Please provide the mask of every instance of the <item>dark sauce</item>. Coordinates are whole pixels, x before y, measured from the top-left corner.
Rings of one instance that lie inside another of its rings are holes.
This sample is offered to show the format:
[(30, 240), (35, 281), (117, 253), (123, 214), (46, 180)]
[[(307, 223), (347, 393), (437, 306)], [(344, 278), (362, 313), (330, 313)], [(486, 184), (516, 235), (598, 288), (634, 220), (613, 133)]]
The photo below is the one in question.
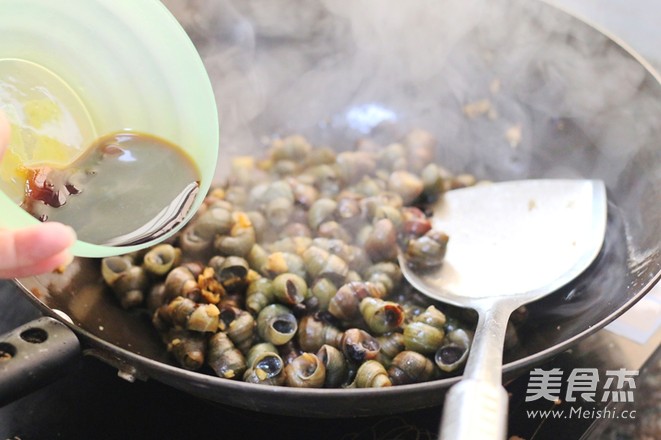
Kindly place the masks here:
[(90, 148), (73, 163), (65, 168), (59, 168), (47, 165), (26, 168), (25, 194), (22, 207), (40, 221), (56, 221), (72, 226), (80, 239), (91, 243), (119, 246), (136, 244), (154, 239), (166, 233), (182, 221), (188, 212), (199, 189), (200, 173), (190, 157), (176, 145), (154, 136), (132, 132), (119, 132), (99, 138)]

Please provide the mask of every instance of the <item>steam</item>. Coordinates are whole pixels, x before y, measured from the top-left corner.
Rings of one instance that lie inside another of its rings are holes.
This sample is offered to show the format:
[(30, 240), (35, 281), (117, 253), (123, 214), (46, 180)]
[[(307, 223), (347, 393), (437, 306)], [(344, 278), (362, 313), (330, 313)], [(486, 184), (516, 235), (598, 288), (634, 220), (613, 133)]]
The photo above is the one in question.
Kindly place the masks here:
[[(519, 0), (460, 0), (403, 2), (396, 0), (327, 0), (316, 2), (301, 0), (166, 0), (167, 4), (189, 33), (201, 53), (213, 83), (220, 115), (221, 149), (217, 178), (226, 174), (228, 155), (257, 153), (268, 138), (300, 132), (314, 142), (347, 149), (358, 139), (368, 134), (385, 143), (398, 138), (412, 128), (420, 127), (432, 131), (439, 143), (437, 159), (449, 169), (496, 180), (536, 177), (598, 177), (613, 191), (614, 202), (625, 211), (639, 211), (639, 200), (658, 200), (658, 191), (639, 178), (635, 165), (647, 154), (654, 161), (655, 139), (661, 134), (661, 107), (658, 92), (650, 93), (650, 76), (638, 62), (600, 33), (542, 2)], [(657, 230), (643, 231), (650, 220), (631, 212), (630, 237), (641, 237), (631, 248), (646, 248)]]
[[(269, 138), (301, 132), (313, 142), (345, 150), (366, 134), (385, 144), (399, 138), (412, 128), (423, 128), (433, 133), (438, 141), (437, 160), (451, 170), (494, 180), (549, 177), (600, 178), (609, 188), (609, 199), (623, 216), (629, 268), (638, 277), (652, 277), (660, 270), (658, 208), (658, 201), (661, 195), (659, 170), (648, 170), (650, 162), (659, 164), (657, 139), (661, 139), (661, 90), (641, 64), (601, 33), (538, 0), (419, 0), (411, 3), (397, 0), (216, 0), (165, 0), (200, 50), (213, 83), (220, 115), (221, 149), (217, 176), (220, 180), (228, 170), (228, 156), (259, 153)], [(652, 173), (641, 178), (641, 167)]]

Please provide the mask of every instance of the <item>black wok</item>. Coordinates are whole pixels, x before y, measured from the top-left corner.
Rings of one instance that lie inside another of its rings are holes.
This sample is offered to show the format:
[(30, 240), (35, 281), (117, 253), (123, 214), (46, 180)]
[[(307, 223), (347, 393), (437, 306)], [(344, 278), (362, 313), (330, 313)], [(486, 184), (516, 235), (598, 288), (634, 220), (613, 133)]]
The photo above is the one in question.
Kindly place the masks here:
[[(468, 171), (491, 180), (548, 177), (578, 177), (604, 180), (609, 198), (609, 221), (605, 245), (595, 263), (576, 281), (529, 307), (529, 317), (519, 330), (519, 344), (506, 353), (504, 375), (514, 377), (608, 324), (639, 300), (659, 280), (661, 268), (661, 87), (658, 76), (638, 57), (588, 25), (545, 4), (528, 1), (503, 0), (486, 2), (388, 2), (271, 2), (268, 11), (262, 2), (216, 2), (203, 14), (189, 14), (192, 2), (167, 2), (194, 40), (212, 77), (219, 106), (222, 139), (218, 178), (223, 176), (228, 155), (260, 152), (261, 137), (301, 132), (313, 142), (343, 149), (364, 135), (393, 140), (415, 126), (427, 129), (438, 138), (437, 160), (454, 171)], [(444, 392), (457, 378), (384, 389), (356, 389), (310, 390), (254, 385), (187, 371), (176, 366), (144, 314), (124, 311), (102, 285), (98, 261), (78, 258), (65, 272), (18, 280), (18, 284), (46, 314), (68, 323), (82, 343), (83, 351), (117, 367), (127, 379), (152, 378), (206, 399), (256, 411), (313, 416), (350, 416), (393, 413), (436, 405), (442, 402)]]

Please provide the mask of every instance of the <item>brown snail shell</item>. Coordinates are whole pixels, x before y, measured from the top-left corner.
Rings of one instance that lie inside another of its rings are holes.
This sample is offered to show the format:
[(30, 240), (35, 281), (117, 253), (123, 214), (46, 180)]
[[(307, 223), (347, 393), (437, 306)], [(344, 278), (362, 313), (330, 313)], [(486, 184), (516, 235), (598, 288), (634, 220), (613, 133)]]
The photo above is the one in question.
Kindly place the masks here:
[(286, 382), (290, 387), (307, 388), (322, 388), (325, 382), (326, 370), (324, 363), (313, 353), (304, 353), (294, 359), (285, 367)]
[(434, 377), (435, 367), (433, 362), (425, 356), (417, 352), (406, 350), (401, 352), (394, 357), (390, 366), (388, 369), (388, 373), (393, 385), (397, 385), (424, 382), (430, 380)]
[(384, 296), (384, 291), (374, 284), (366, 282), (351, 282), (341, 286), (329, 303), (328, 310), (332, 315), (341, 320), (346, 321), (351, 321), (360, 317), (360, 311), (359, 307), (360, 303), (364, 298), (369, 297), (380, 298)]
[(340, 343), (341, 349), (348, 361), (359, 364), (367, 360), (371, 360), (376, 358), (380, 349), (380, 344), (375, 338), (365, 331), (357, 328), (352, 328), (345, 331)]

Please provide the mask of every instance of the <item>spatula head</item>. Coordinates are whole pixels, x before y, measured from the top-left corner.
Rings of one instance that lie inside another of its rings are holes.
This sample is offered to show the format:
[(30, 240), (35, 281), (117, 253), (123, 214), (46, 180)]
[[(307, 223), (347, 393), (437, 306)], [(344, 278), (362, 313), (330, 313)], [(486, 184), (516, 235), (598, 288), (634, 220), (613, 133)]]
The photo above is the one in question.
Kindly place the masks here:
[(482, 185), (450, 191), (442, 198), (434, 209), (433, 226), (449, 234), (450, 238), (443, 266), (437, 271), (422, 274), (406, 269), (404, 274), (414, 286), (429, 296), (461, 306), (468, 306), (467, 301), (488, 297), (525, 296), (525, 302), (532, 301), (557, 289), (577, 276), (588, 267), (600, 251), (605, 236), (607, 203), (604, 183), (596, 180), (567, 180), (545, 179), (514, 181)]

